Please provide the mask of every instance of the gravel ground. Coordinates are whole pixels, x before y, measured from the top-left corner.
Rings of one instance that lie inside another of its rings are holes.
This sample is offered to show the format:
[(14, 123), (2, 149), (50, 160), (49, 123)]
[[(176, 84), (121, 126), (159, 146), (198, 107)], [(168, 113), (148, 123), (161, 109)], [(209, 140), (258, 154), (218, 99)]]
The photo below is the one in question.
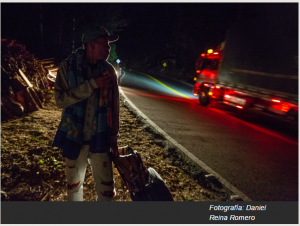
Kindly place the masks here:
[[(20, 118), (15, 118), (1, 123), (1, 201), (67, 201), (65, 167), (64, 161), (59, 149), (52, 147), (51, 144), (60, 120), (61, 110), (56, 107), (53, 94), (49, 93), (44, 104), (44, 108), (38, 111), (27, 114)], [(141, 156), (146, 167), (151, 167), (155, 169), (165, 181), (175, 201), (224, 201), (228, 200), (228, 195), (223, 187), (217, 182), (207, 180), (204, 175), (205, 173), (193, 166), (181, 156), (179, 152), (169, 145), (137, 116), (134, 113), (121, 99), (120, 118), (120, 136), (118, 140), (119, 147), (128, 145), (138, 152)], [(95, 201), (96, 194), (90, 166), (88, 164), (84, 186), (84, 201)], [(132, 201), (126, 187), (122, 187), (120, 175), (114, 169), (115, 185), (117, 193), (112, 201)]]

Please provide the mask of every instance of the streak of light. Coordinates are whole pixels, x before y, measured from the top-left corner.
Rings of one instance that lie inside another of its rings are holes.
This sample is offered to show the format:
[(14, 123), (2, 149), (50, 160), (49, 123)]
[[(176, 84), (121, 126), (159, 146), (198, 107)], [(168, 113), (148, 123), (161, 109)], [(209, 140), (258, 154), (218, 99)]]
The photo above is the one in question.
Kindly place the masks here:
[(163, 99), (167, 99), (171, 100), (178, 101), (196, 102), (196, 100), (192, 99), (188, 99), (180, 98), (172, 97), (157, 95), (148, 94), (140, 93), (133, 92), (127, 91), (123, 91), (124, 93), (134, 95), (144, 96), (156, 98)]
[(234, 120), (239, 122), (252, 128), (264, 133), (272, 136), (278, 138), (287, 142), (298, 146), (298, 142), (293, 141), (284, 137), (269, 131), (265, 129), (259, 127), (252, 124), (239, 119), (229, 115), (222, 111), (212, 108), (209, 109), (212, 110), (216, 112), (224, 115)]
[(179, 95), (187, 99), (194, 100), (194, 99), (187, 96), (177, 91), (166, 85), (160, 81), (153, 77), (149, 75), (142, 73), (143, 74), (147, 76), (155, 81), (166, 88)]
[(276, 99), (272, 99), (273, 103), (274, 102), (280, 103), (281, 101)]

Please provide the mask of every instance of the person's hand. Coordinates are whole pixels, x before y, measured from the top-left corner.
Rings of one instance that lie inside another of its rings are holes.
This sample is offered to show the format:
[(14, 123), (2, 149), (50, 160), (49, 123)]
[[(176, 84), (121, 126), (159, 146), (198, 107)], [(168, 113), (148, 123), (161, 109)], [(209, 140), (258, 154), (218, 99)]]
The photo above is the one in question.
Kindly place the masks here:
[(114, 156), (118, 157), (119, 156), (118, 147), (117, 143), (113, 143), (111, 146), (111, 150)]
[(100, 77), (98, 77), (94, 79), (98, 87), (98, 88), (102, 88), (107, 87), (110, 85), (111, 77), (109, 74), (106, 74)]

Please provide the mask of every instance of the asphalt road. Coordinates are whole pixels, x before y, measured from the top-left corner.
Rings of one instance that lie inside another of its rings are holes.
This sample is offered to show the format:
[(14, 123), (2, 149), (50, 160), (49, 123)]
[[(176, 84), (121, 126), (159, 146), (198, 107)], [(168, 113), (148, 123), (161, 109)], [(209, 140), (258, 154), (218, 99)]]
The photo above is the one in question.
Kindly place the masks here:
[(252, 112), (245, 112), (218, 104), (214, 104), (207, 107), (200, 106), (195, 97), (192, 96), (192, 86), (163, 76), (149, 76), (145, 74), (127, 70), (121, 80), (120, 87), (131, 102), (151, 120), (175, 140), (231, 184), (242, 192), (253, 201), (298, 201), (298, 127), (279, 119)]

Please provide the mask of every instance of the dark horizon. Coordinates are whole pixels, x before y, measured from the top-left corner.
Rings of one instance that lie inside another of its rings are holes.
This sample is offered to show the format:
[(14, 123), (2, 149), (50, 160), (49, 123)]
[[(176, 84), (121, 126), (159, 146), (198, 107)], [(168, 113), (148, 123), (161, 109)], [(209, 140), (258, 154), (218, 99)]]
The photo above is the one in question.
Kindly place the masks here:
[[(72, 18), (82, 16), (87, 13), (96, 11), (103, 6), (120, 6), (122, 9), (122, 16), (129, 21), (128, 26), (123, 28), (123, 31), (119, 32), (120, 40), (116, 42), (117, 52), (135, 51), (134, 45), (139, 52), (146, 46), (151, 44), (158, 49), (170, 42), (173, 26), (177, 19), (186, 20), (189, 26), (187, 35), (194, 39), (200, 39), (197, 44), (199, 48), (204, 46), (209, 42), (216, 45), (224, 39), (226, 30), (230, 24), (237, 19), (237, 8), (238, 4), (234, 3), (41, 3), (1, 3), (2, 22), (1, 25), (1, 38), (15, 39), (22, 44), (27, 46), (29, 50), (45, 57), (50, 57), (52, 53), (40, 53), (37, 41), (41, 36), (40, 22), (43, 21), (43, 37), (46, 43), (49, 43), (49, 48), (45, 47), (45, 50), (52, 52), (55, 47), (51, 39), (47, 40), (53, 31), (59, 27), (61, 21), (65, 19), (65, 23), (72, 23)], [(41, 19), (41, 12), (43, 18)]]
[(292, 10), (297, 9), (294, 3), (192, 3), (158, 3), (154, 2), (122, 3), (23, 3), (1, 3), (1, 38), (8, 38), (26, 46), (27, 50), (41, 59), (54, 58), (59, 62), (69, 56), (73, 51), (81, 46), (81, 36), (84, 23), (95, 20), (90, 15), (98, 16), (100, 21), (109, 25), (108, 31), (119, 35), (119, 40), (113, 44), (115, 48), (117, 58), (121, 60), (121, 66), (143, 69), (160, 65), (163, 59), (176, 59), (175, 67), (178, 73), (182, 71), (188, 76), (193, 72), (198, 55), (208, 48), (215, 48), (225, 40), (227, 30), (236, 22), (242, 19), (266, 15), (270, 9), (283, 10), (282, 5), (292, 5)]

